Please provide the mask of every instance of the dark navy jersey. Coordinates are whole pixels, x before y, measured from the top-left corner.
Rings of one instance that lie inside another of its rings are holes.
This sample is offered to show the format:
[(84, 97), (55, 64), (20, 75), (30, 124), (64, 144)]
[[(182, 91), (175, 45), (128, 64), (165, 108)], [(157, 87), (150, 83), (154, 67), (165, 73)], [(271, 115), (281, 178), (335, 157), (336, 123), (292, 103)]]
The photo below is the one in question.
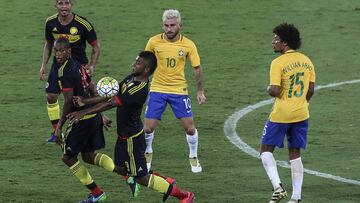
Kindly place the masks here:
[(120, 84), (120, 90), (118, 94), (114, 98), (118, 104), (117, 111), (117, 132), (119, 136), (124, 137), (129, 137), (138, 133), (143, 129), (143, 124), (141, 118), (142, 109), (147, 97), (149, 91), (148, 86), (148, 82), (134, 81), (134, 76), (128, 75)]
[[(84, 98), (90, 98), (92, 95), (90, 89), (90, 85), (91, 79), (87, 74), (85, 69), (81, 67), (79, 63), (71, 58), (70, 58), (63, 64), (55, 63), (55, 68), (57, 68), (58, 72), (58, 80), (61, 91), (65, 92), (69, 91), (73, 91), (73, 95), (76, 96), (80, 96)], [(76, 108), (73, 110), (79, 110), (87, 107), (89, 106), (85, 106), (80, 108)]]
[(57, 39), (62, 37), (68, 39), (72, 50), (71, 52), (73, 59), (77, 60), (81, 65), (88, 63), (88, 59), (85, 52), (86, 48), (86, 42), (91, 44), (97, 41), (97, 36), (94, 28), (89, 21), (85, 18), (80, 16), (73, 13), (74, 17), (70, 23), (66, 25), (61, 25), (58, 19), (58, 14), (56, 14), (47, 18), (45, 28), (45, 39), (52, 43)]

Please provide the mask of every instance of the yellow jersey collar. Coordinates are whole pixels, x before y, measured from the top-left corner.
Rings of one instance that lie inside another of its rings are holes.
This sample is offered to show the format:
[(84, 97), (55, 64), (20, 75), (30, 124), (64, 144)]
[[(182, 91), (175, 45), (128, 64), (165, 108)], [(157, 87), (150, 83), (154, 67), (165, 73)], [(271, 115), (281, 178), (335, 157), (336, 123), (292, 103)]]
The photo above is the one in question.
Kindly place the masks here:
[(288, 49), (290, 50), (287, 50), (284, 54), (290, 53), (294, 53), (296, 51), (292, 49)]

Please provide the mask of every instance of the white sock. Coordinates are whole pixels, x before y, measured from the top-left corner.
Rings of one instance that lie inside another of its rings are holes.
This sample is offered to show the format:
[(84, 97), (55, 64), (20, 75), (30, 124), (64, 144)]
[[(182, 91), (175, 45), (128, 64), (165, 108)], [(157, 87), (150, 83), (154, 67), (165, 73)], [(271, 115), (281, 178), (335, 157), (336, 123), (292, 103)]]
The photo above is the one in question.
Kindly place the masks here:
[(146, 132), (145, 134), (146, 148), (145, 153), (153, 153), (152, 144), (154, 136), (154, 130), (153, 132), (148, 134)]
[(292, 199), (296, 200), (301, 199), (301, 194), (303, 179), (303, 172), (304, 174), (302, 159), (301, 161), (301, 157), (297, 158), (292, 160), (290, 160), (291, 168), (292, 180), (292, 184), (293, 190), (291, 198)]
[(186, 138), (189, 146), (189, 158), (197, 157), (198, 141), (198, 132), (196, 128), (195, 131), (194, 135), (192, 135), (186, 134)]
[(261, 159), (266, 172), (273, 186), (274, 190), (279, 187), (280, 187), (280, 182), (281, 184), (280, 178), (278, 174), (276, 162), (272, 153), (270, 152), (263, 152), (261, 155)]

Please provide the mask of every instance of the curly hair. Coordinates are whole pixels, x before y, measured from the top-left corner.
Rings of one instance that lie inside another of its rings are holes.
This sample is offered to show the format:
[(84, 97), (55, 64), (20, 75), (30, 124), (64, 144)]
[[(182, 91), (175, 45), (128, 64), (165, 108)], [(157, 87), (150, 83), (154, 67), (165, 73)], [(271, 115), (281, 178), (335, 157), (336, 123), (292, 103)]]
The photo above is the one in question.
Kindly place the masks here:
[(300, 48), (301, 44), (301, 40), (299, 31), (298, 30), (293, 24), (283, 23), (277, 26), (273, 29), (273, 33), (279, 36), (281, 41), (282, 42), (286, 42), (287, 44), (290, 48), (295, 50)]

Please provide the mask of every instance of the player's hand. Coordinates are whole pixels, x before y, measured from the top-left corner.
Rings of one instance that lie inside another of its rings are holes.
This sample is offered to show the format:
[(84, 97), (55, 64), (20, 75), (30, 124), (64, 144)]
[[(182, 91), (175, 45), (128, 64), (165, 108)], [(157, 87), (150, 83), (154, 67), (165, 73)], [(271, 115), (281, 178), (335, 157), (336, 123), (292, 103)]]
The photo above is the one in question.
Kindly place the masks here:
[(86, 68), (88, 74), (91, 78), (94, 74), (94, 67), (95, 69), (94, 65), (88, 65)]
[(198, 91), (197, 94), (197, 100), (200, 105), (204, 104), (206, 100), (206, 99), (205, 95), (203, 91)]
[(56, 141), (57, 144), (61, 146), (63, 144), (63, 140), (61, 134), (62, 136), (62, 129), (58, 127), (57, 127), (55, 131)]
[(71, 123), (75, 123), (73, 122), (78, 123), (81, 119), (82, 118), (83, 118), (85, 114), (83, 111), (77, 111), (69, 113), (66, 117), (70, 120)]
[(106, 130), (109, 130), (110, 126), (111, 128), (111, 123), (112, 123), (111, 119), (106, 116), (107, 115), (102, 115), (102, 119), (104, 127)]
[(42, 65), (39, 71), (39, 76), (40, 80), (45, 81), (46, 77), (46, 66)]
[(83, 97), (79, 96), (73, 96), (72, 100), (75, 107), (81, 107), (85, 105), (84, 100), (83, 102)]

